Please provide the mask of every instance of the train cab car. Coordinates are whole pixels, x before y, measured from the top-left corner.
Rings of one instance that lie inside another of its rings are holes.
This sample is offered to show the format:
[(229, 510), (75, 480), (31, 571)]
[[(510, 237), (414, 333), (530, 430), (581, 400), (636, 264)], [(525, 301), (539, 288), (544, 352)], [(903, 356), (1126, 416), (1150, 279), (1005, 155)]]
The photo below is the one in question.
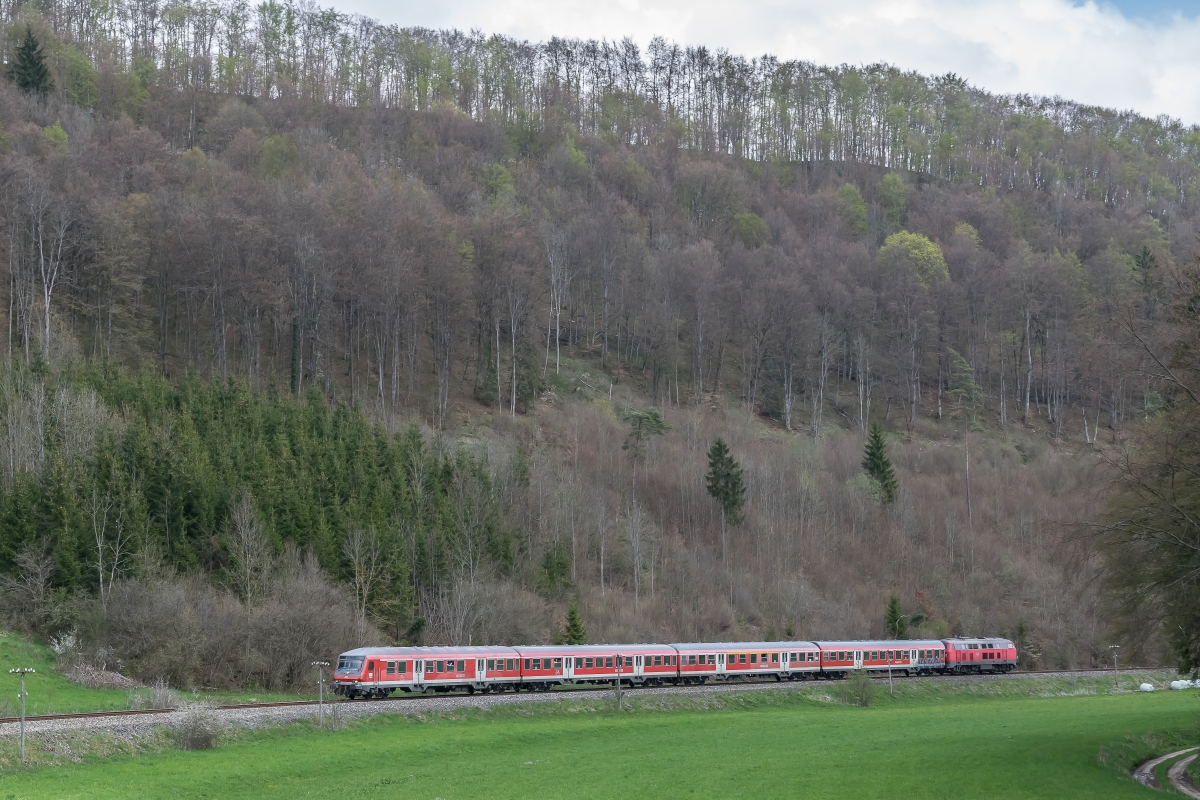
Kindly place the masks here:
[(411, 691), (415, 672), (414, 658), (410, 648), (359, 648), (339, 655), (331, 681), (333, 693), (352, 699), (357, 698), (385, 697), (397, 689)]
[(945, 651), (945, 660), (944, 671), (958, 674), (992, 672), (1006, 673), (1016, 668), (1017, 662), (1017, 653), (1012, 641), (998, 638), (982, 638), (958, 637), (953, 639), (943, 640)]
[(486, 659), (503, 655), (516, 658), (511, 648), (483, 647), (421, 647), (417, 648), (395, 647), (358, 648), (340, 655), (333, 675), (333, 691), (348, 698), (382, 698), (398, 690), (448, 692), (454, 690), (464, 690), (470, 693), (487, 687), (495, 680), (489, 680), (485, 667)]
[(738, 678), (756, 678), (769, 677), (778, 680), (804, 678), (818, 671), (820, 663), (817, 659), (818, 649), (816, 644), (811, 642), (738, 642), (710, 645), (688, 645), (696, 647), (719, 648), (717, 655), (718, 676), (727, 680)]

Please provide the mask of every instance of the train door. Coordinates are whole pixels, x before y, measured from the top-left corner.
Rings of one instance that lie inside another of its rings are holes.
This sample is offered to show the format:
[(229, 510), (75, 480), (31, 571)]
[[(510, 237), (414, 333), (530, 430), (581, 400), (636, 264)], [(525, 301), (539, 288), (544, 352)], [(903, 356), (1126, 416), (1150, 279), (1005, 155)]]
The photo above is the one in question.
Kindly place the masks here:
[(564, 657), (563, 664), (564, 664), (563, 671), (563, 675), (564, 679), (574, 679), (574, 672), (573, 674), (575, 658), (573, 657)]
[(413, 683), (416, 685), (423, 684), (424, 680), (424, 662), (420, 660), (413, 660)]
[(862, 669), (863, 665), (863, 651), (856, 650), (853, 655), (854, 668), (856, 670)]
[(727, 667), (725, 662), (726, 654), (722, 652), (716, 655), (716, 672), (718, 676), (725, 676)]
[(643, 662), (644, 656), (640, 655), (636, 655), (634, 658), (634, 677), (642, 677), (644, 673), (644, 666)]
[(486, 663), (485, 659), (476, 659), (475, 680), (477, 681), (481, 681), (485, 680), (487, 676)]

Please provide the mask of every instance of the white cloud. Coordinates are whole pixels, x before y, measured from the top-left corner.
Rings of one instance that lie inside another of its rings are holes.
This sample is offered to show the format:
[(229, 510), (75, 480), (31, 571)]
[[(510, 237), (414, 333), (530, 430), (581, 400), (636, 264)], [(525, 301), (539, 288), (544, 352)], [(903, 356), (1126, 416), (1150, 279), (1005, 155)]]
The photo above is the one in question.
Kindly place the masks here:
[(541, 41), (553, 36), (620, 39), (628, 35), (643, 45), (655, 34), (689, 45), (719, 46), (748, 57), (765, 53), (828, 64), (885, 62), (929, 74), (958, 73), (973, 84), (994, 92), (1057, 95), (1085, 103), (1134, 110), (1150, 116), (1166, 114), (1200, 124), (1200, 19), (1176, 15), (1148, 20), (1131, 20), (1114, 7), (1090, 2), (1078, 6), (1064, 0), (890, 0), (745, 0), (738, 4), (704, 0), (451, 0), (437, 4), (375, 0), (333, 0), (343, 10), (364, 13), (390, 23), (479, 30)]

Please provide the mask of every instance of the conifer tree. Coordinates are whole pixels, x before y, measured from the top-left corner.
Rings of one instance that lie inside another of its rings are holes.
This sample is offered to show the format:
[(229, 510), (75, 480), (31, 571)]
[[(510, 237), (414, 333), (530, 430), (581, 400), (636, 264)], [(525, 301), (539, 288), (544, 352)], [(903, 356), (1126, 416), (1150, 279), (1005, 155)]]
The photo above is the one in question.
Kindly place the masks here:
[(903, 611), (899, 597), (893, 593), (890, 597), (885, 613), (885, 623), (886, 635), (893, 639), (908, 639), (908, 623), (907, 618)]
[(46, 63), (46, 59), (41, 44), (27, 24), (25, 36), (17, 47), (13, 61), (10, 67), (10, 76), (22, 91), (42, 95), (53, 89), (53, 81)]
[(871, 421), (862, 466), (866, 473), (879, 484), (884, 502), (889, 503), (894, 501), (897, 489), (896, 481), (892, 464), (886, 453), (886, 443), (882, 428), (876, 419)]
[(577, 600), (572, 600), (569, 605), (567, 615), (567, 621), (565, 635), (565, 643), (569, 645), (579, 645), (587, 643), (587, 633), (583, 622), (578, 610)]
[(726, 559), (727, 522), (737, 525), (741, 522), (740, 512), (745, 502), (745, 488), (743, 478), (743, 470), (733, 457), (728, 446), (722, 439), (718, 438), (708, 452), (709, 472), (706, 476), (706, 485), (708, 492), (721, 506), (722, 541), (723, 547), (723, 564)]

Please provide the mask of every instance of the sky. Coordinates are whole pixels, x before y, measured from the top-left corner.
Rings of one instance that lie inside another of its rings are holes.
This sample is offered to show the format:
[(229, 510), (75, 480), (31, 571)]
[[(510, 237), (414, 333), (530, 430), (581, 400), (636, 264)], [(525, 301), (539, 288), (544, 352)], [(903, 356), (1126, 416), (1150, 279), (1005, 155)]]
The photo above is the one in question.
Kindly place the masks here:
[(1200, 124), (1200, 0), (830, 0), (575, 0), (320, 0), (343, 11), (368, 15), (391, 25), (473, 29), (541, 42), (551, 37), (633, 39), (643, 46), (656, 34), (683, 44), (722, 48), (747, 56), (768, 54), (826, 64), (863, 64), (883, 62), (929, 74), (956, 73), (976, 86), (996, 93), (1024, 93), (1052, 96), (1154, 116), (1165, 114), (1191, 124)]

